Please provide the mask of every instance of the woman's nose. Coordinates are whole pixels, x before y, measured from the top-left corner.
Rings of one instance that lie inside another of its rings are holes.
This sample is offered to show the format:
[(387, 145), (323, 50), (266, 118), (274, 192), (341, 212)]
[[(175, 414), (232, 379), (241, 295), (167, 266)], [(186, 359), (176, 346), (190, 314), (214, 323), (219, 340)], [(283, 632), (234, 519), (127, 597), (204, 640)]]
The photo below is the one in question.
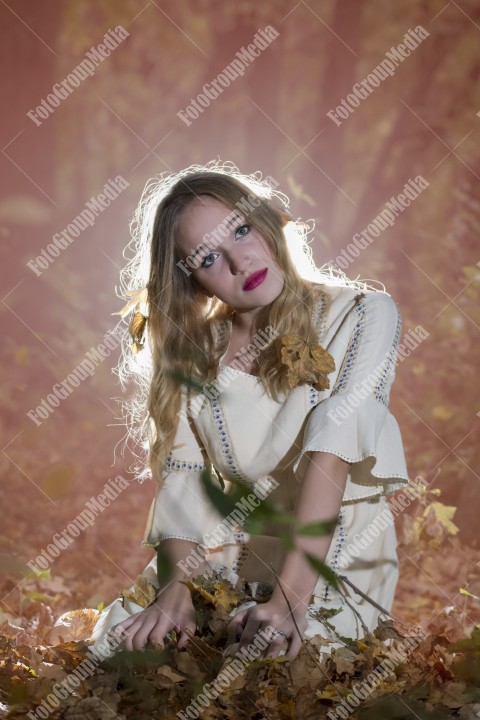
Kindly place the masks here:
[(249, 268), (251, 264), (251, 259), (249, 254), (242, 252), (232, 253), (230, 260), (230, 267), (232, 274), (238, 274), (243, 272)]

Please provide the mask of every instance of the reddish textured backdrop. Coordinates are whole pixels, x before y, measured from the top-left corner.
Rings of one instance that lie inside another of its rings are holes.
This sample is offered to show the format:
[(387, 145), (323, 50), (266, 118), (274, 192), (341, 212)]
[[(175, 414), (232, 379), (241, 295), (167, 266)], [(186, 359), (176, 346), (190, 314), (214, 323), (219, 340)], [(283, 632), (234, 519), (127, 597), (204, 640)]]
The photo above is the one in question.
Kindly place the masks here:
[[(429, 336), (399, 365), (390, 406), (401, 427), (411, 477), (442, 470), (434, 486), (442, 490), (441, 501), (458, 508), (454, 519), (461, 533), (451, 537), (449, 555), (462, 552), (460, 543), (477, 543), (479, 485), (477, 375), (479, 363), (479, 257), (478, 253), (480, 145), (478, 77), (480, 10), (475, 0), (407, 2), (343, 0), (222, 3), (218, 1), (125, 0), (95, 2), (20, 0), (1, 4), (3, 88), (0, 224), (2, 255), (3, 389), (1, 399), (3, 537), (1, 551), (3, 610), (18, 612), (26, 567), (104, 485), (131, 461), (119, 453), (125, 429), (118, 425), (116, 401), (122, 390), (111, 370), (118, 358), (116, 350), (39, 425), (28, 415), (116, 323), (111, 314), (122, 305), (114, 291), (128, 238), (128, 221), (149, 176), (216, 158), (235, 161), (243, 172), (260, 171), (277, 179), (291, 199), (293, 216), (315, 219), (312, 247), (317, 264), (335, 259), (408, 182), (420, 174), (429, 185), (378, 237), (371, 239), (346, 270), (350, 276), (380, 280), (399, 304), (404, 320), (403, 334), (421, 324)], [(48, 600), (59, 610), (107, 602), (119, 587), (128, 587), (152, 554), (139, 546), (154, 488), (134, 483), (52, 564)], [(110, 180), (121, 174), (129, 186), (39, 275), (28, 265)], [(189, 126), (177, 115), (269, 24), (279, 34)], [(29, 115), (108, 33), (120, 24), (129, 34), (53, 112), (39, 121)], [(395, 63), (393, 71), (340, 122), (327, 115), (419, 24), (429, 34)], [(420, 576), (424, 592), (436, 592), (426, 574)]]

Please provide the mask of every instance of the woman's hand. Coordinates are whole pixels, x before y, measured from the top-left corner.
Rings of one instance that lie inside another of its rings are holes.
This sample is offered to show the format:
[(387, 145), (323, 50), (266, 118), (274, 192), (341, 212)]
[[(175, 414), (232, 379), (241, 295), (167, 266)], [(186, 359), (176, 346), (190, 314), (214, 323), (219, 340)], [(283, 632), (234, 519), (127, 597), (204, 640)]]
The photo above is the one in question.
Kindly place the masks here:
[(177, 648), (181, 649), (185, 646), (189, 638), (194, 635), (196, 628), (196, 616), (190, 592), (187, 586), (174, 580), (167, 587), (157, 594), (157, 597), (153, 604), (116, 625), (113, 630), (116, 634), (127, 633), (124, 642), (125, 648), (130, 651), (142, 649), (149, 642), (162, 645), (166, 634), (174, 629), (180, 634), (178, 639)]
[[(259, 657), (276, 657), (288, 641), (288, 649), (286, 656), (288, 660), (293, 660), (297, 655), (302, 645), (304, 632), (307, 626), (306, 616), (308, 607), (303, 601), (299, 603), (297, 599), (288, 599), (292, 608), (292, 614), (284, 597), (272, 597), (268, 602), (255, 605), (238, 612), (228, 624), (228, 642), (232, 643), (236, 641), (239, 634), (241, 634), (239, 646), (240, 651), (254, 641), (255, 637), (259, 630), (264, 630), (269, 626), (282, 631), (286, 636), (278, 634), (273, 635), (269, 645), (261, 653)], [(263, 639), (266, 635), (260, 635), (259, 637)]]

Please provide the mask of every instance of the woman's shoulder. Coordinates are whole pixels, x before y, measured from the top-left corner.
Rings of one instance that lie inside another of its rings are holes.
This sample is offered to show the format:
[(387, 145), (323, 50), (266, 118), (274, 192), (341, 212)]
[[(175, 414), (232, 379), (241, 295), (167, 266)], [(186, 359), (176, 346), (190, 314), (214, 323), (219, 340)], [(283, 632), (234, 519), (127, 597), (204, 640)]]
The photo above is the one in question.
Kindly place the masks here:
[(369, 287), (362, 288), (351, 285), (339, 285), (324, 283), (314, 283), (314, 306), (327, 305), (335, 314), (343, 307), (347, 308), (357, 302), (362, 302), (365, 306), (375, 307), (379, 312), (383, 311), (387, 313), (397, 312), (398, 308), (397, 304), (391, 294), (384, 290)]
[(321, 338), (330, 332), (334, 332), (340, 329), (341, 333), (350, 333), (353, 327), (361, 327), (366, 326), (373, 332), (384, 327), (398, 329), (402, 322), (401, 314), (397, 304), (393, 297), (386, 291), (373, 288), (362, 288), (351, 285), (342, 286), (338, 285), (319, 284), (314, 290), (317, 296), (313, 304), (312, 320)]

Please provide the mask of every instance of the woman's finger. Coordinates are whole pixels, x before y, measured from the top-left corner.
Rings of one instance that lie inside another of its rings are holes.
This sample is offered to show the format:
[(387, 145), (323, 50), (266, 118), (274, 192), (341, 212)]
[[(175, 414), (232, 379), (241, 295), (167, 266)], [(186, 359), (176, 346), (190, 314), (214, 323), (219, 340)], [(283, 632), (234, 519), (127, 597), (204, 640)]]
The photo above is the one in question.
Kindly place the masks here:
[(298, 634), (298, 632), (296, 632), (290, 642), (290, 646), (286, 654), (286, 658), (291, 661), (295, 659), (299, 651), (302, 646), (302, 640)]
[(262, 629), (262, 625), (268, 626), (268, 624), (265, 624), (263, 620), (256, 619), (250, 615), (246, 620), (241, 636), (240, 641), (239, 650), (244, 648), (253, 642), (253, 640), (260, 629)]
[(141, 612), (137, 612), (119, 623), (115, 625), (114, 625), (112, 629), (114, 633), (118, 634), (117, 631), (121, 632), (121, 630), (125, 630), (137, 619)]
[(279, 656), (280, 650), (284, 647), (289, 643), (289, 639), (280, 634), (272, 636), (268, 649), (266, 647), (264, 657), (269, 657), (274, 658)]
[(177, 649), (179, 650), (185, 647), (188, 641), (195, 635), (196, 627), (196, 623), (190, 623), (185, 625), (180, 632), (179, 637), (177, 644)]
[(152, 615), (142, 618), (138, 618), (136, 622), (132, 624), (128, 631), (128, 635), (124, 641), (126, 649), (130, 651), (142, 649), (146, 643), (149, 635), (156, 623), (156, 619)]
[(147, 638), (148, 642), (158, 645), (164, 646), (165, 639), (168, 634), (172, 629), (172, 623), (162, 616), (161, 618), (157, 619), (155, 623), (152, 628), (150, 628), (149, 634)]
[(227, 639), (228, 645), (236, 641), (239, 632), (243, 627), (245, 623), (248, 614), (248, 610), (244, 610), (235, 614), (229, 622), (227, 626)]

